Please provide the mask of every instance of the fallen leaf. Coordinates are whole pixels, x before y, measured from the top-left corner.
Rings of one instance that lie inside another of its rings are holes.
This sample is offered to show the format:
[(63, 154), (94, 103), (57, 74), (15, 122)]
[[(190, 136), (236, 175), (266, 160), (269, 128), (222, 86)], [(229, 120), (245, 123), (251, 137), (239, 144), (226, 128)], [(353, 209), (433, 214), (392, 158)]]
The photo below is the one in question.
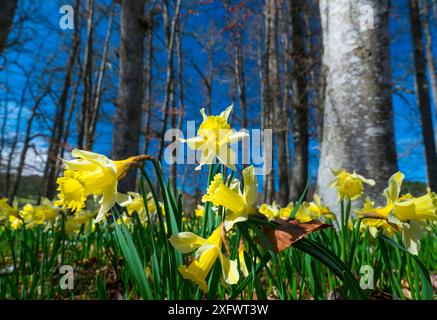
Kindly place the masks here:
[[(282, 219), (276, 219), (272, 221), (277, 224), (277, 227), (264, 226), (263, 232), (268, 240), (271, 244), (273, 248), (276, 253), (280, 252), (287, 248), (310, 233), (331, 227), (333, 225), (326, 224), (322, 222), (317, 220), (313, 220), (305, 223), (301, 223), (296, 219), (290, 219), (286, 220)], [(264, 243), (257, 238), (257, 242), (267, 249)]]

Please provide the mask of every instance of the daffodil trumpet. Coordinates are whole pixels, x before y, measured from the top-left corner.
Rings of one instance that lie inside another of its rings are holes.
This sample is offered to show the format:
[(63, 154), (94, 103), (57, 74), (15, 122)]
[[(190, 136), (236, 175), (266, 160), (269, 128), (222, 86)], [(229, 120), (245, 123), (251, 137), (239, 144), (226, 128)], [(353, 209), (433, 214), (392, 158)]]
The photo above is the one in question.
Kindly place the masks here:
[(102, 155), (88, 151), (74, 149), (71, 155), (77, 159), (71, 160), (62, 160), (65, 166), (64, 176), (57, 179), (58, 186), (58, 199), (55, 204), (69, 209), (76, 213), (80, 212), (85, 208), (87, 198), (91, 195), (100, 196), (100, 208), (97, 216), (94, 222), (99, 222), (112, 207), (117, 203), (124, 205), (131, 202), (131, 196), (117, 192), (118, 181), (125, 177), (129, 169), (137, 166), (144, 161), (152, 159), (150, 155), (142, 155), (131, 157), (125, 160), (113, 161)]
[(222, 252), (223, 239), (224, 237), (223, 223), (206, 239), (205, 239), (190, 232), (182, 232), (171, 236), (169, 240), (174, 248), (184, 254), (186, 254), (196, 250), (195, 257), (188, 267), (184, 265), (178, 268), (184, 279), (190, 280), (196, 283), (202, 291), (206, 292), (208, 291), (208, 287), (206, 279), (212, 268), (216, 260), (219, 259), (222, 270), (222, 280), (225, 285), (232, 285), (237, 283), (239, 279), (238, 266), (237, 261), (228, 259)]

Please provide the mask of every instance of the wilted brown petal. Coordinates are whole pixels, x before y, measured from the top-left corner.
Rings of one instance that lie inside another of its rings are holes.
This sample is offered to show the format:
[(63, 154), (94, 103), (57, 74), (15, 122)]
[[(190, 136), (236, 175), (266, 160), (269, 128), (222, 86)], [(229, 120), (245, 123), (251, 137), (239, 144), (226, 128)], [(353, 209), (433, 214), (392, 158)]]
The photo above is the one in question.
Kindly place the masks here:
[[(285, 220), (281, 219), (277, 219), (273, 221), (279, 225), (275, 228), (268, 226), (264, 227), (263, 232), (268, 240), (271, 244), (275, 252), (278, 253), (292, 245), (295, 242), (301, 239), (305, 236), (313, 232), (321, 230), (333, 226), (320, 221), (316, 220), (304, 223), (300, 223), (298, 219), (291, 219)], [(257, 242), (266, 247), (258, 238)]]

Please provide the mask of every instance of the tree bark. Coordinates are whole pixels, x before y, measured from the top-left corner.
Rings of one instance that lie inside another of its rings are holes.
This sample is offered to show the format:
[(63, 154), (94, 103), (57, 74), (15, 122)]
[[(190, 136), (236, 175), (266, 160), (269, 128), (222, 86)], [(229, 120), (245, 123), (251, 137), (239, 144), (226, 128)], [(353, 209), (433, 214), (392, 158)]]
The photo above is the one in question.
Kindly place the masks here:
[(73, 34), (72, 47), (67, 64), (66, 72), (63, 87), (56, 109), (55, 117), (51, 135), (46, 165), (47, 174), (47, 178), (45, 182), (45, 194), (47, 198), (52, 199), (56, 194), (56, 179), (57, 167), (60, 165), (58, 157), (60, 154), (61, 145), (64, 132), (65, 115), (67, 107), (68, 95), (70, 88), (75, 62), (79, 49), (80, 41), (78, 24), (77, 24), (79, 5), (79, 1), (76, 0), (75, 5), (75, 10), (74, 23), (76, 27)]
[(6, 48), (8, 36), (12, 26), (13, 20), (17, 6), (17, 0), (0, 0), (0, 54), (2, 54), (3, 50)]
[(295, 1), (290, 1), (292, 31), (292, 56), (294, 64), (294, 70), (293, 93), (294, 93), (293, 106), (293, 167), (291, 184), (290, 189), (290, 197), (292, 201), (297, 201), (305, 189), (308, 177), (308, 144), (309, 140), (308, 127), (308, 102), (307, 79), (307, 56), (305, 52), (305, 22), (302, 18), (304, 11), (304, 1), (299, 0)]
[[(390, 4), (389, 0), (359, 0), (355, 1), (333, 0), (320, 0), (320, 10), (322, 25), (324, 49), (323, 62), (326, 74), (326, 82), (323, 138), (317, 184), (317, 189), (325, 203), (335, 209), (337, 205), (336, 191), (328, 186), (334, 178), (331, 170), (337, 168), (353, 170), (376, 181), (376, 186), (369, 188), (369, 195), (378, 200), (382, 190), (387, 186), (387, 180), (397, 169), (397, 163), (394, 140), (391, 92), (391, 77), (389, 47), (389, 29), (388, 25)], [(363, 14), (361, 9), (367, 6), (373, 9), (374, 25), (361, 29)]]
[(281, 90), (278, 59), (279, 55), (278, 50), (278, 15), (279, 5), (277, 0), (269, 0), (267, 4), (267, 9), (270, 16), (269, 37), (270, 37), (269, 46), (267, 49), (269, 51), (268, 58), (270, 77), (270, 81), (268, 93), (273, 113), (274, 130), (276, 141), (276, 156), (278, 169), (279, 191), (275, 198), (280, 206), (286, 206), (288, 203), (289, 192), (288, 169), (286, 158), (286, 144), (288, 143), (287, 134), (288, 130), (281, 97)]
[(423, 38), (420, 15), (419, 4), (418, 0), (409, 0), (410, 21), (412, 36), (412, 43), (414, 51), (415, 83), (418, 107), (420, 112), (425, 153), (427, 168), (427, 173), (428, 183), (432, 190), (437, 190), (437, 156), (436, 152), (431, 113), (431, 103), (428, 90), (428, 86), (426, 76), (426, 64), (423, 45)]
[(431, 87), (431, 91), (433, 99), (435, 112), (437, 117), (437, 75), (435, 63), (432, 48), (433, 44), (432, 41), (432, 37), (430, 25), (430, 15), (428, 7), (428, 3), (425, 2), (423, 7), (424, 9), (424, 14), (423, 27), (425, 35), (426, 43), (426, 51), (425, 49), (426, 56), (426, 60), (430, 82)]
[[(144, 30), (139, 21), (144, 18), (144, 0), (121, 0), (121, 34), (120, 57), (120, 67), (118, 97), (114, 118), (114, 124), (112, 144), (112, 156), (114, 160), (123, 159), (138, 154), (139, 150), (141, 123), (141, 117), (143, 97), (143, 52)], [(119, 190), (122, 192), (135, 189), (136, 177), (136, 171), (131, 169), (124, 179), (119, 183)]]

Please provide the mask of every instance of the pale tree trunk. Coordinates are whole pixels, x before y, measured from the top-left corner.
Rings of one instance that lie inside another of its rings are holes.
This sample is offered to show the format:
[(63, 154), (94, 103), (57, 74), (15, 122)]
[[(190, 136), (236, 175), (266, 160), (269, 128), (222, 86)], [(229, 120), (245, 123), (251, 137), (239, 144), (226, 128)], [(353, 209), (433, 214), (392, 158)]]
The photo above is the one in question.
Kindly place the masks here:
[[(355, 171), (376, 181), (376, 186), (368, 189), (370, 197), (378, 197), (387, 184), (387, 180), (397, 169), (397, 163), (394, 140), (391, 94), (391, 77), (389, 47), (389, 32), (388, 23), (390, 4), (388, 0), (358, 0), (354, 1), (338, 0), (320, 0), (320, 10), (323, 34), (324, 51), (323, 62), (326, 74), (326, 82), (323, 138), (317, 184), (317, 189), (325, 203), (336, 210), (337, 192), (329, 186), (334, 177), (330, 169), (341, 168)], [(374, 25), (360, 29), (363, 13), (362, 8), (373, 8)]]
[(292, 32), (292, 54), (294, 65), (293, 98), (293, 139), (294, 143), (293, 154), (293, 167), (291, 184), (290, 189), (290, 197), (292, 201), (297, 201), (305, 189), (308, 177), (308, 143), (309, 139), (308, 132), (308, 102), (307, 79), (307, 56), (305, 52), (305, 21), (301, 18), (304, 11), (304, 0), (298, 0), (296, 1), (290, 1)]
[(15, 13), (17, 5), (18, 0), (0, 0), (0, 55), (6, 47), (7, 43), (8, 35), (12, 26), (13, 20)]
[(423, 7), (424, 9), (424, 14), (423, 27), (425, 35), (426, 43), (426, 51), (425, 49), (426, 57), (426, 61), (428, 69), (428, 73), (430, 81), (432, 97), (433, 97), (434, 107), (437, 116), (437, 76), (435, 63), (432, 48), (433, 44), (432, 41), (432, 37), (430, 25), (430, 15), (428, 7), (428, 3), (425, 2)]
[[(143, 97), (143, 52), (144, 30), (140, 23), (144, 16), (144, 0), (121, 0), (121, 22), (120, 67), (118, 96), (114, 118), (114, 123), (112, 145), (112, 157), (116, 160), (123, 159), (138, 154), (139, 150), (141, 123), (141, 117)], [(126, 177), (119, 184), (121, 193), (135, 189), (136, 175), (136, 170), (130, 170)]]
[(418, 0), (409, 0), (410, 20), (414, 53), (415, 81), (416, 94), (421, 120), (426, 159), (428, 183), (432, 190), (437, 190), (437, 156), (436, 152), (431, 113), (431, 103), (428, 90), (428, 86), (426, 76), (426, 65), (422, 37), (422, 32)]
[(268, 50), (270, 79), (268, 94), (274, 116), (273, 120), (274, 130), (276, 141), (276, 157), (278, 165), (278, 174), (279, 188), (278, 193), (275, 197), (279, 205), (284, 206), (288, 204), (289, 191), (288, 176), (288, 168), (286, 158), (286, 143), (288, 143), (287, 134), (288, 130), (285, 113), (283, 107), (281, 96), (281, 90), (278, 59), (278, 18), (279, 2), (276, 0), (269, 0), (267, 4), (267, 9), (270, 16), (269, 36), (270, 38)]

